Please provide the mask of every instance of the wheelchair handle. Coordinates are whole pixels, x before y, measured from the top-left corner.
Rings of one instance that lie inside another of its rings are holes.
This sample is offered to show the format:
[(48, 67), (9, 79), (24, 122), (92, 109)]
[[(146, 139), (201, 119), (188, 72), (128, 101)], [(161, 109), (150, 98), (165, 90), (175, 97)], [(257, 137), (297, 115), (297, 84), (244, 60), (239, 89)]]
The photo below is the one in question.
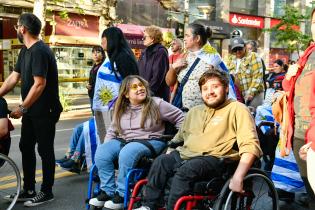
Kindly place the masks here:
[(272, 128), (275, 126), (274, 122), (270, 121), (262, 121), (258, 124), (258, 128), (261, 128), (263, 126), (268, 126)]

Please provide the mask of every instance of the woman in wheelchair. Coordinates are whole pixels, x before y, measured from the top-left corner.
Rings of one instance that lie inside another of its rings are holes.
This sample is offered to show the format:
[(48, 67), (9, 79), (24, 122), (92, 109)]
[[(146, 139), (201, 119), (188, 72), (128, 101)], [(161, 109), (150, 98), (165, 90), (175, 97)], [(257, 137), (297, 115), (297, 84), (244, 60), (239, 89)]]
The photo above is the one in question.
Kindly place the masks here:
[[(114, 115), (112, 123), (106, 135), (104, 143), (98, 146), (95, 156), (95, 163), (98, 169), (98, 174), (100, 178), (100, 183), (101, 192), (97, 197), (90, 200), (88, 204), (98, 207), (104, 207), (108, 209), (123, 209), (123, 197), (125, 190), (125, 178), (128, 171), (136, 166), (141, 157), (145, 156), (152, 157), (151, 148), (158, 154), (165, 148), (166, 144), (161, 138), (164, 134), (166, 121), (175, 124), (176, 128), (179, 128), (184, 118), (184, 116), (181, 110), (159, 98), (151, 97), (148, 83), (139, 76), (133, 75), (125, 78), (122, 82), (114, 110)], [(118, 176), (115, 184), (115, 163), (118, 158)]]
[[(166, 205), (166, 210), (173, 210), (176, 202), (181, 196), (191, 194), (195, 182), (208, 180), (214, 177), (222, 176), (225, 166), (219, 158), (236, 159), (241, 158), (228, 187), (235, 192), (243, 192), (243, 180), (249, 169), (252, 165), (255, 159), (260, 157), (262, 153), (259, 144), (254, 121), (248, 108), (243, 104), (232, 99), (228, 99), (229, 83), (228, 74), (216, 69), (205, 72), (201, 77), (199, 81), (199, 85), (204, 105), (196, 106), (189, 110), (179, 131), (171, 142), (179, 142), (183, 141), (185, 145), (175, 148), (177, 149), (169, 154), (164, 154), (155, 159), (149, 172), (147, 185), (144, 190), (143, 205), (137, 210), (157, 209), (161, 207), (159, 203), (165, 188), (170, 177), (173, 177), (170, 188)], [(236, 142), (239, 150), (232, 149)]]

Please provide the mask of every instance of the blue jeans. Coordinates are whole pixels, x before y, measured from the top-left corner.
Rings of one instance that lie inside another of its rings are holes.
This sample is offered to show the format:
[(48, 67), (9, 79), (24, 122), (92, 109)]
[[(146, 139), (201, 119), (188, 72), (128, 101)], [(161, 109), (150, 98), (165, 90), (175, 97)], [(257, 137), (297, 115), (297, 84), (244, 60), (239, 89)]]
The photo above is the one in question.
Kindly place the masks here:
[[(95, 158), (95, 163), (98, 169), (98, 173), (101, 181), (101, 190), (105, 191), (109, 196), (113, 196), (115, 192), (118, 192), (120, 196), (124, 197), (125, 187), (125, 178), (129, 170), (134, 168), (137, 163), (141, 157), (146, 156), (150, 157), (151, 153), (149, 149), (144, 145), (140, 143), (136, 142), (132, 142), (127, 144), (123, 147), (121, 147), (121, 142), (115, 139), (108, 141), (103, 144), (99, 145), (96, 151)], [(148, 140), (154, 148), (157, 154), (161, 152), (165, 148), (165, 143), (161, 141), (155, 140)], [(115, 173), (114, 162), (118, 157), (118, 164), (119, 166), (118, 171), (117, 184), (115, 184)]]
[(70, 149), (69, 154), (72, 157), (75, 153), (77, 157), (78, 156), (81, 156), (85, 151), (85, 145), (83, 131), (83, 123), (78, 124), (73, 130), (72, 137), (71, 135), (69, 149)]

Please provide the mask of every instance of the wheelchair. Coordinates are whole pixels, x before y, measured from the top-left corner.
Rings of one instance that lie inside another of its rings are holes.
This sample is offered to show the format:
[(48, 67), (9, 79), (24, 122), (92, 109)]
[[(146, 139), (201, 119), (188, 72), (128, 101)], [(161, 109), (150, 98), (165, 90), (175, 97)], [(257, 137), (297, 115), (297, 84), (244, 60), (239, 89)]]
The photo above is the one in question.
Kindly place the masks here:
[[(18, 198), (21, 188), (21, 178), (19, 170), (17, 166), (12, 159), (8, 157), (9, 152), (11, 144), (11, 140), (10, 133), (7, 133), (9, 134), (1, 139), (0, 140), (0, 208), (4, 207), (7, 210), (12, 210)], [(15, 194), (14, 198), (9, 200), (10, 201), (4, 201), (7, 203), (3, 204), (2, 201), (4, 200), (8, 200), (4, 197), (8, 197), (13, 194)], [(13, 130), (14, 128), (10, 121), (8, 121), (9, 125), (9, 131)]]
[[(122, 209), (127, 209), (128, 207), (129, 200), (134, 187), (137, 182), (138, 181), (145, 178), (147, 175), (149, 171), (151, 165), (154, 159), (154, 157), (147, 157), (145, 156), (141, 158), (140, 159), (136, 165), (136, 167), (132, 169), (130, 169), (126, 176), (125, 183), (125, 188), (126, 190), (124, 196), (124, 208)], [(98, 172), (95, 163), (90, 169), (88, 185), (88, 190), (86, 202), (86, 209), (88, 210), (92, 207), (88, 204), (90, 199), (95, 197), (99, 194), (100, 190), (100, 180), (98, 176)], [(161, 138), (166, 142), (174, 136), (170, 134), (164, 134)], [(116, 170), (118, 167), (118, 160), (116, 160), (114, 165)], [(101, 208), (92, 206), (94, 210), (103, 209)], [(165, 148), (161, 153), (167, 152)], [(158, 155), (160, 154), (155, 154)]]
[[(254, 209), (279, 210), (279, 204), (277, 192), (271, 180), (270, 180), (265, 172), (257, 168), (251, 168), (248, 172), (244, 179), (244, 193), (235, 193), (229, 190), (229, 179), (233, 174), (237, 166), (237, 164), (228, 165), (226, 170), (221, 177), (215, 177), (208, 181), (204, 181), (195, 183), (191, 194), (180, 197), (175, 205), (174, 210), (180, 210), (184, 209), (189, 210), (245, 210)], [(138, 181), (133, 190), (129, 203), (128, 210), (131, 210), (140, 206), (141, 204), (143, 192), (142, 192), (148, 179), (143, 179)], [(165, 192), (165, 197), (167, 197), (167, 188)], [(166, 209), (164, 207), (159, 209), (160, 210)]]

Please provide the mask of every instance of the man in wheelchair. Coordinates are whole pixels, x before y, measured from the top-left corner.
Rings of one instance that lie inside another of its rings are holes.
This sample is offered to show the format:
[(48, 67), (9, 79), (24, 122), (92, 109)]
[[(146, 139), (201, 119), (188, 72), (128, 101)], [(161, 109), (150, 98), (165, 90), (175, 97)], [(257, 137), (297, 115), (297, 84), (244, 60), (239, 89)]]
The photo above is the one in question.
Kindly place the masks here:
[[(217, 70), (209, 70), (203, 74), (199, 81), (199, 84), (204, 104), (194, 107), (188, 112), (182, 125), (179, 131), (169, 144), (177, 143), (183, 141), (183, 146), (178, 147), (169, 154), (164, 154), (155, 159), (151, 167), (148, 177), (148, 182), (144, 192), (144, 204), (136, 210), (159, 209), (159, 203), (169, 178), (173, 177), (166, 207), (167, 210), (173, 210), (176, 202), (181, 196), (189, 194), (192, 190), (194, 183), (198, 181), (208, 180), (212, 177), (216, 177), (221, 176), (225, 168), (224, 163), (219, 160), (223, 158), (234, 159), (240, 159), (235, 172), (230, 181), (229, 188), (235, 192), (243, 192), (243, 179), (256, 158), (259, 158), (262, 154), (257, 135), (254, 121), (248, 108), (243, 104), (232, 99), (228, 99), (229, 82), (228, 75), (224, 72)], [(238, 151), (232, 148), (235, 143), (237, 143)]]

